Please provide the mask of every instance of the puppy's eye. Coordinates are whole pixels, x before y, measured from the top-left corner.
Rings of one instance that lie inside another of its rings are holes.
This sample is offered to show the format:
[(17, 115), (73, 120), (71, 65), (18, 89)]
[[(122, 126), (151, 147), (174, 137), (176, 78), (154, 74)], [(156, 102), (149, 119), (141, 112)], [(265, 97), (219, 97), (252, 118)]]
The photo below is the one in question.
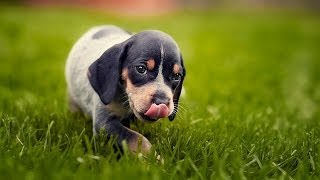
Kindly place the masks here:
[(138, 66), (135, 67), (137, 72), (141, 74), (146, 74), (147, 70), (145, 66), (140, 66), (142, 65)]
[(179, 73), (177, 73), (173, 75), (173, 80), (176, 81), (180, 81), (181, 77), (181, 74)]

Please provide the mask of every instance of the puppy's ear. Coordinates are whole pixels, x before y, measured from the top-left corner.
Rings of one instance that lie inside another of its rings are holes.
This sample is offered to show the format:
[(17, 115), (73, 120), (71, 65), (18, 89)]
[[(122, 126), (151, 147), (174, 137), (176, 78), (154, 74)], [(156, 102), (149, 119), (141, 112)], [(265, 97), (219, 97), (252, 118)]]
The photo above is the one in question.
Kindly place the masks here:
[(174, 105), (174, 109), (173, 113), (169, 116), (169, 120), (172, 121), (173, 121), (175, 117), (178, 110), (178, 105), (181, 92), (184, 79), (185, 75), (186, 75), (186, 71), (183, 63), (183, 59), (181, 54), (180, 53), (181, 65), (183, 70), (181, 80), (179, 83), (179, 84), (176, 88), (174, 92), (173, 99)]
[(109, 104), (113, 99), (116, 93), (119, 80), (122, 63), (126, 57), (128, 44), (127, 41), (119, 44), (115, 45), (104, 52), (95, 62), (91, 64), (88, 70), (88, 78), (93, 88), (97, 93), (104, 104)]

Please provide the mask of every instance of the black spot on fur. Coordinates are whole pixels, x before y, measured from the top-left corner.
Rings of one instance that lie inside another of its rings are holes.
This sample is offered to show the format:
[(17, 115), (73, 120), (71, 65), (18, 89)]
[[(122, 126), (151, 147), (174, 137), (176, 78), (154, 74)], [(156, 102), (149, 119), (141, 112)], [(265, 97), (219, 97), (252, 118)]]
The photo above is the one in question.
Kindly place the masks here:
[(119, 33), (123, 33), (132, 34), (129, 32), (114, 26), (106, 26), (94, 34), (92, 35), (92, 39), (99, 39), (105, 37), (107, 37), (109, 35)]
[(107, 34), (109, 30), (107, 29), (101, 29), (101, 30), (97, 32), (94, 34), (93, 33), (92, 39), (99, 39), (103, 37)]

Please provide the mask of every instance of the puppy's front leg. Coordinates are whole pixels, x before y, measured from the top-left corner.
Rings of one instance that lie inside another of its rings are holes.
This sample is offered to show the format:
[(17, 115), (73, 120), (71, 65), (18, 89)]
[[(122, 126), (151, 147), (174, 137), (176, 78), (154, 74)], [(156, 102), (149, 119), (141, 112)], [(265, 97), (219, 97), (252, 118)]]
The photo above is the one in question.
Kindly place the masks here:
[(94, 113), (94, 120), (93, 122), (94, 132), (99, 133), (101, 130), (106, 132), (108, 136), (116, 136), (118, 145), (121, 146), (122, 141), (125, 140), (127, 143), (130, 151), (134, 153), (138, 153), (140, 152), (144, 154), (147, 154), (151, 149), (151, 143), (142, 135), (124, 126), (120, 123), (120, 117), (119, 117), (115, 115), (111, 112), (106, 111), (106, 110), (105, 106), (100, 104), (95, 108)]

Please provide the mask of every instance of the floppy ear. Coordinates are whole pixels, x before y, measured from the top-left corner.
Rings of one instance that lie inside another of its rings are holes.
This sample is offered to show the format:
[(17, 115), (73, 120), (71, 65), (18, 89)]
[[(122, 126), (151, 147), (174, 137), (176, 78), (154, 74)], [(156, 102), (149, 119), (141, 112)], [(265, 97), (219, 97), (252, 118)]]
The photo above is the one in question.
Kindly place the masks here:
[(97, 93), (104, 104), (109, 104), (113, 99), (116, 93), (117, 87), (119, 80), (121, 68), (121, 65), (126, 55), (127, 43), (125, 42), (120, 44), (115, 45), (107, 50), (94, 62), (90, 66), (88, 70), (88, 78), (92, 87)]
[(169, 116), (169, 120), (172, 121), (173, 121), (175, 117), (178, 110), (178, 104), (182, 88), (182, 86), (186, 72), (183, 62), (182, 56), (180, 53), (181, 65), (183, 69), (181, 80), (179, 83), (179, 84), (176, 88), (174, 92), (173, 99), (174, 105), (174, 109), (173, 113)]

